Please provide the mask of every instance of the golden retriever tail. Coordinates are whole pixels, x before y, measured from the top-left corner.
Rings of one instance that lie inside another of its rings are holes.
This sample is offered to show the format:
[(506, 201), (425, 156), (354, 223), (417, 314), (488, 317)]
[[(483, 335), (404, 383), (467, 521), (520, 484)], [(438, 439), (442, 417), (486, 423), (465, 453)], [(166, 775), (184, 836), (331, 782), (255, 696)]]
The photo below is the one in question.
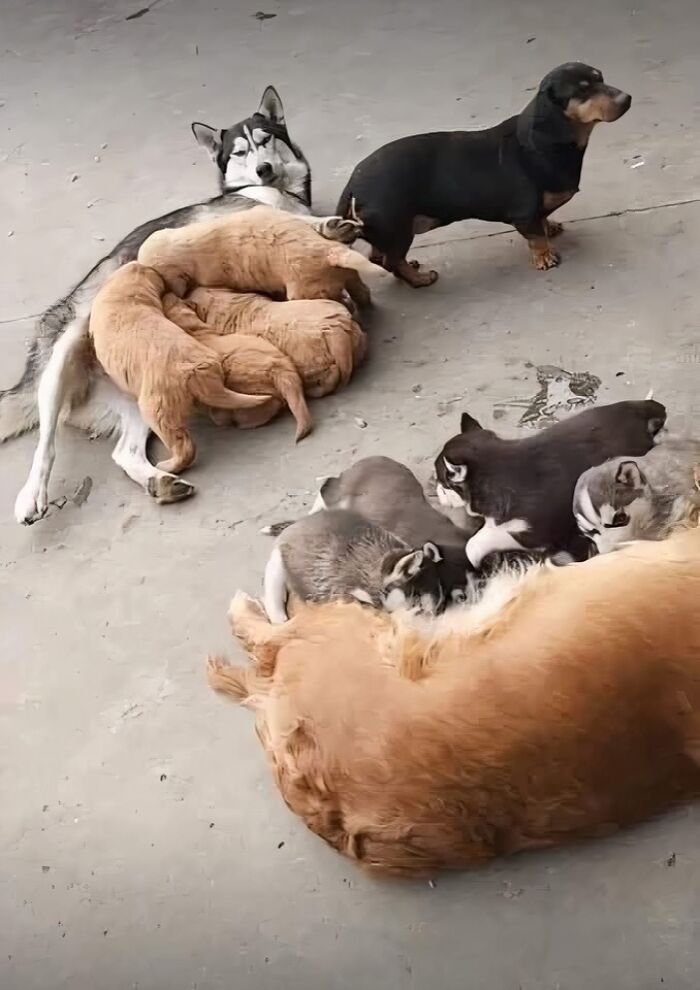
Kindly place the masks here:
[(344, 386), (349, 382), (354, 366), (353, 342), (340, 321), (334, 322), (330, 324), (326, 324), (323, 329), (323, 337), (329, 352), (340, 373), (340, 385)]
[(209, 363), (203, 364), (194, 371), (189, 380), (189, 388), (192, 395), (204, 405), (219, 409), (227, 409), (231, 410), (255, 408), (274, 398), (269, 395), (249, 395), (233, 391), (227, 388), (224, 383), (221, 365), (215, 366)]
[(297, 424), (295, 439), (297, 443), (308, 436), (313, 427), (313, 420), (305, 398), (302, 380), (290, 359), (279, 363), (272, 370), (271, 377), (272, 383), (289, 408)]
[(207, 661), (207, 677), (209, 684), (213, 690), (232, 697), (239, 705), (247, 702), (252, 692), (249, 682), (249, 677), (251, 672), (249, 668), (231, 666), (222, 656), (208, 656)]
[(372, 262), (359, 252), (347, 246), (339, 244), (333, 244), (328, 251), (327, 258), (328, 264), (333, 267), (353, 270), (359, 274), (378, 275), (386, 276), (386, 270)]

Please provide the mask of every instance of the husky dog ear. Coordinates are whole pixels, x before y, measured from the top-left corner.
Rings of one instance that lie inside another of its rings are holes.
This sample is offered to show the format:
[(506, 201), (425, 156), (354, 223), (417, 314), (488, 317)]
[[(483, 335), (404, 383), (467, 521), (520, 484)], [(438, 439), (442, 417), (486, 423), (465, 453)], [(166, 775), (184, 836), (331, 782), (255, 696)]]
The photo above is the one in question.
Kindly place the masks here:
[(219, 130), (200, 122), (193, 122), (191, 128), (197, 143), (203, 147), (209, 154), (212, 159), (216, 162), (222, 146), (223, 135), (223, 131)]
[(465, 411), (461, 416), (460, 423), (460, 433), (466, 433), (475, 430), (482, 430), (483, 428), (477, 420)]
[(448, 479), (451, 483), (456, 484), (463, 483), (466, 479), (468, 471), (466, 464), (455, 464), (451, 462), (443, 455), (443, 461)]
[(431, 561), (434, 563), (439, 563), (443, 559), (439, 549), (433, 542), (426, 542), (422, 549), (426, 559)]
[(632, 489), (641, 489), (644, 485), (646, 479), (635, 461), (630, 460), (621, 462), (616, 472), (615, 481), (617, 485)]
[(283, 125), (285, 124), (285, 117), (283, 105), (279, 95), (274, 86), (267, 86), (263, 94), (257, 114), (265, 117), (272, 122)]

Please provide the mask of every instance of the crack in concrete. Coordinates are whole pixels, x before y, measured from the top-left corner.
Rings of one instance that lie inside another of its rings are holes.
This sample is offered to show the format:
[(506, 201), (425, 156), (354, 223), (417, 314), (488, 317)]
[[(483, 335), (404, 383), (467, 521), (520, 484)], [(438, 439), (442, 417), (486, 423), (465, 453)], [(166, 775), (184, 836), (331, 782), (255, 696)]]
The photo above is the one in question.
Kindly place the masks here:
[[(666, 203), (637, 207), (630, 207), (622, 210), (571, 219), (564, 221), (567, 226), (580, 223), (635, 214), (645, 213), (670, 208), (696, 204), (700, 203), (700, 196), (684, 200), (670, 201)], [(426, 250), (430, 248), (448, 244), (461, 243), (481, 239), (486, 239), (515, 233), (511, 227), (506, 229), (483, 234), (476, 234), (463, 237), (452, 238), (423, 245), (415, 245), (412, 250)], [(36, 313), (5, 319), (0, 319), (0, 326), (39, 318), (43, 313)]]
[[(646, 213), (670, 208), (696, 204), (700, 203), (700, 197), (692, 198), (647, 206), (631, 207), (617, 211), (611, 211), (606, 213), (569, 219), (562, 221), (567, 227), (576, 224), (634, 214)], [(482, 234), (475, 234), (462, 237), (451, 238), (441, 241), (435, 241), (422, 245), (413, 245), (412, 250), (426, 250), (433, 247), (501, 236), (515, 233), (514, 228), (506, 227), (506, 229)]]

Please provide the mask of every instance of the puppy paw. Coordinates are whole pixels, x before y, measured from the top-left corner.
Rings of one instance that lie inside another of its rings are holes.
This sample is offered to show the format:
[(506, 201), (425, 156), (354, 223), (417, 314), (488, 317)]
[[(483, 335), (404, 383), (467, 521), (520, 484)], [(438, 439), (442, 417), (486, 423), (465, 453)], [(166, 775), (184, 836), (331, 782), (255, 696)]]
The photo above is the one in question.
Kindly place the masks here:
[(167, 504), (182, 501), (192, 496), (195, 492), (195, 486), (180, 478), (170, 474), (155, 475), (148, 479), (147, 490), (148, 494), (160, 504)]
[(534, 267), (538, 270), (545, 271), (557, 267), (560, 263), (560, 256), (550, 248), (532, 254)]
[(438, 278), (438, 273), (433, 270), (427, 270), (421, 269), (420, 264), (414, 260), (412, 261), (404, 261), (396, 265), (394, 272), (395, 277), (406, 282), (415, 288), (424, 287), (434, 284)]
[(317, 229), (320, 234), (327, 239), (345, 244), (353, 244), (361, 233), (363, 225), (360, 221), (349, 219), (345, 219), (339, 216), (332, 216), (319, 221)]
[(545, 222), (546, 233), (549, 238), (553, 238), (561, 234), (564, 228), (561, 223), (547, 219)]

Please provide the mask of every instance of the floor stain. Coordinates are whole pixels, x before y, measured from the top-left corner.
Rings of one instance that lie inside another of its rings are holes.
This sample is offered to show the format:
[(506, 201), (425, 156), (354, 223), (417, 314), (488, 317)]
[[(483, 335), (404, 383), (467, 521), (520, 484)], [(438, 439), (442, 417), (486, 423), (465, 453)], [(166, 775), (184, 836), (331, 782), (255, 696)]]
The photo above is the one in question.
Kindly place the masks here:
[(556, 423), (562, 414), (580, 410), (581, 408), (594, 403), (602, 380), (588, 372), (571, 372), (554, 365), (535, 366), (527, 364), (528, 368), (535, 368), (539, 389), (532, 398), (499, 403), (494, 412), (494, 418), (501, 418), (506, 408), (525, 408), (517, 424), (534, 428), (541, 428)]

